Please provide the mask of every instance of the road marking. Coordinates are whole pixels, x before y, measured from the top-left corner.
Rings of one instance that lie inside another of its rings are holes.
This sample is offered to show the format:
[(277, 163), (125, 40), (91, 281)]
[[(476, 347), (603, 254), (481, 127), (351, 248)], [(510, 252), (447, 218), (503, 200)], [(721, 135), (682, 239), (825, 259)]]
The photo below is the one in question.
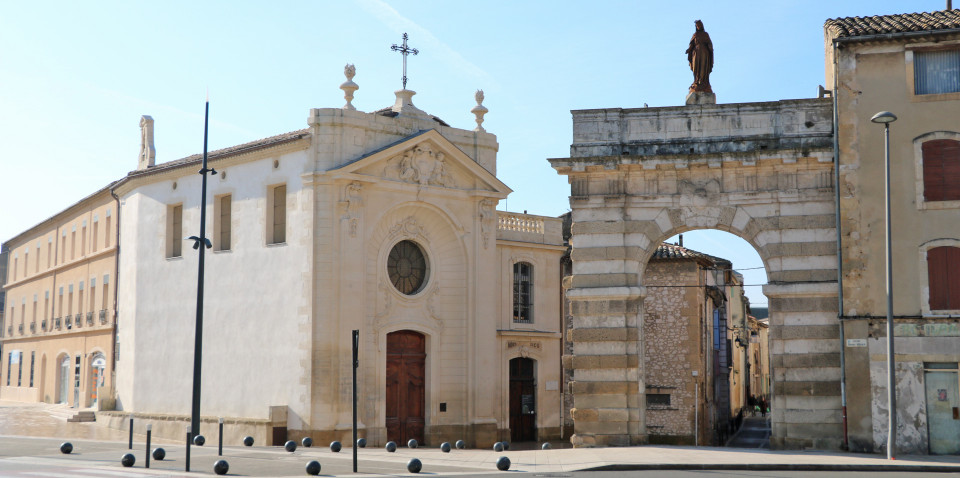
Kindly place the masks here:
[(61, 471), (55, 471), (23, 472), (19, 475), (25, 475), (47, 477), (72, 478), (89, 478), (92, 476), (115, 476), (127, 478), (143, 478), (152, 475), (114, 471), (94, 469), (71, 469), (68, 474)]

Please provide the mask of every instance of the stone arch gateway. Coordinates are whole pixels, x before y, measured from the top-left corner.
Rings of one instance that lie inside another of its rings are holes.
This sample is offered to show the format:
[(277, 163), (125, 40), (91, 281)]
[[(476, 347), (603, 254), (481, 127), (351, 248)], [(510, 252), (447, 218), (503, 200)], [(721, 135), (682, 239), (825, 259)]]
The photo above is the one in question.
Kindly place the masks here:
[(806, 99), (775, 102), (632, 109), (573, 110), (573, 141), (570, 158), (550, 159), (551, 164), (571, 185), (573, 277), (568, 281), (573, 355), (564, 360), (573, 370), (574, 446), (633, 445), (647, 442), (642, 327), (645, 265), (660, 243), (672, 235), (692, 229), (712, 228), (731, 232), (751, 243), (763, 259), (769, 279), (763, 290), (769, 299), (772, 379), (772, 447), (836, 449), (843, 443), (838, 296), (832, 105), (830, 99)]

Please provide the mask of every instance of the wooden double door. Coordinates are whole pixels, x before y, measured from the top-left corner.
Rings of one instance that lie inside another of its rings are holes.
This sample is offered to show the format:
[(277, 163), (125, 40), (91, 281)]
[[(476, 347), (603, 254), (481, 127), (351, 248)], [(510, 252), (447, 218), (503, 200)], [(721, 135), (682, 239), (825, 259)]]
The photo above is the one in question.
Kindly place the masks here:
[(424, 444), (425, 412), (425, 336), (419, 333), (405, 330), (387, 334), (386, 393), (386, 417), (387, 439), (403, 446), (410, 439), (416, 439), (419, 443)]

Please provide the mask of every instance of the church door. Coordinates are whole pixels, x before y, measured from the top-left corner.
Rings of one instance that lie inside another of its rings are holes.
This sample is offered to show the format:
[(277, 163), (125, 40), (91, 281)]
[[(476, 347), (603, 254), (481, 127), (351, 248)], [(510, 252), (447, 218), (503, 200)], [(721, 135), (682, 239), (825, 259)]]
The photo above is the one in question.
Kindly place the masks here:
[(510, 420), (511, 442), (536, 441), (536, 398), (535, 361), (527, 358), (514, 358), (509, 362), (510, 372)]
[(410, 439), (416, 439), (419, 443), (424, 444), (425, 376), (425, 337), (421, 334), (411, 331), (399, 331), (387, 334), (386, 395), (386, 424), (388, 440), (404, 445)]

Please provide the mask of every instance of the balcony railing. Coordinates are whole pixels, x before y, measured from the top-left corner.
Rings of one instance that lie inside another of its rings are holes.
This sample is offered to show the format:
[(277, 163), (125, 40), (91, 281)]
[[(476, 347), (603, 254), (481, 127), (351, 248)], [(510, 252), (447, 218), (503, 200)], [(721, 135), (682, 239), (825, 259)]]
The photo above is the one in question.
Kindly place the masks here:
[(83, 320), (82, 313), (79, 313), (75, 315), (74, 319), (74, 323), (76, 327), (82, 327), (83, 323)]
[(36, 334), (37, 333), (36, 326), (36, 322), (32, 322), (30, 325), (30, 331), (32, 334)]
[(19, 324), (18, 327), (18, 333), (21, 335), (25, 334), (24, 333), (24, 329), (23, 324)]
[(73, 328), (72, 327), (72, 315), (68, 315), (64, 317), (65, 325), (65, 326), (68, 330)]
[(60, 317), (58, 317), (54, 319), (54, 328), (58, 330), (61, 329), (62, 323), (62, 318)]
[(107, 322), (106, 309), (101, 309), (99, 312), (99, 316), (100, 324), (106, 324)]
[(93, 313), (92, 311), (86, 313), (86, 323), (91, 326), (94, 325)]
[(11, 324), (9, 327), (8, 325), (7, 334), (8, 336), (12, 336), (13, 334), (13, 328)]
[(42, 331), (46, 331), (47, 329), (47, 319), (43, 319), (41, 323), (41, 329)]

